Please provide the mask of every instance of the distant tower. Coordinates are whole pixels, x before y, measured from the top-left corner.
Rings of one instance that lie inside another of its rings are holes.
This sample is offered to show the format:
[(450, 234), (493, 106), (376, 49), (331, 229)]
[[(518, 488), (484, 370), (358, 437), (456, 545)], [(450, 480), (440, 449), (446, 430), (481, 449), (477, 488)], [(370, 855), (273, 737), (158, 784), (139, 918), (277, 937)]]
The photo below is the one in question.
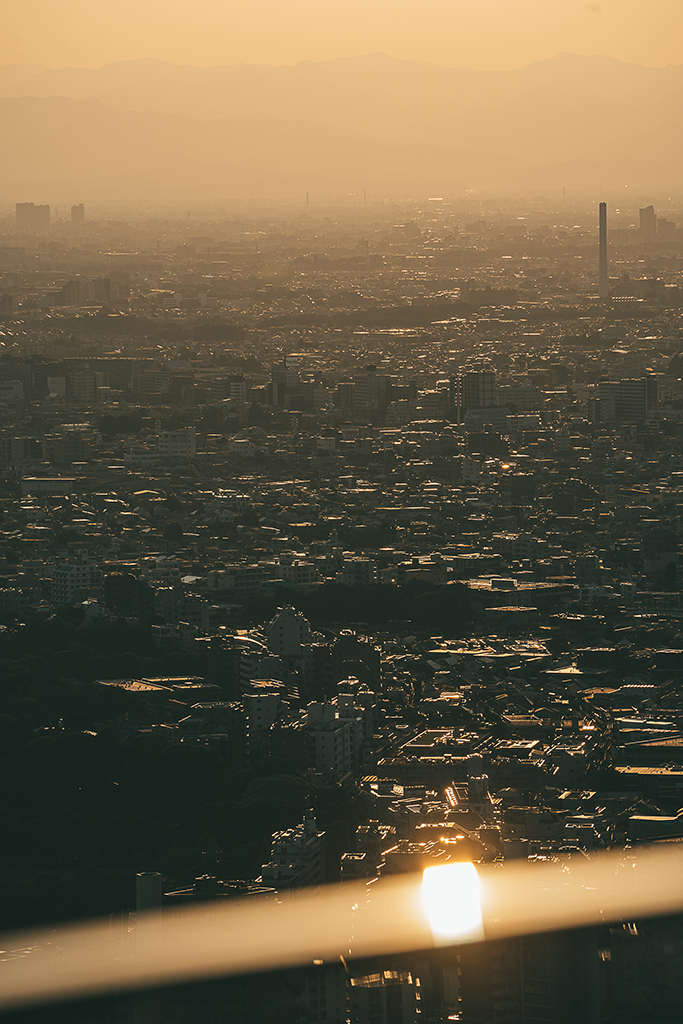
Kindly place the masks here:
[(646, 238), (654, 238), (657, 233), (657, 216), (654, 207), (652, 205), (639, 210), (639, 228), (642, 235)]
[(50, 209), (49, 205), (36, 205), (32, 202), (28, 203), (19, 203), (15, 204), (16, 226), (18, 233), (35, 234), (39, 234), (48, 230), (50, 226)]
[(607, 204), (603, 202), (599, 204), (599, 295), (600, 299), (609, 299), (609, 293), (607, 251)]
[(85, 218), (84, 204), (80, 203), (71, 207), (71, 224), (79, 227), (84, 225)]

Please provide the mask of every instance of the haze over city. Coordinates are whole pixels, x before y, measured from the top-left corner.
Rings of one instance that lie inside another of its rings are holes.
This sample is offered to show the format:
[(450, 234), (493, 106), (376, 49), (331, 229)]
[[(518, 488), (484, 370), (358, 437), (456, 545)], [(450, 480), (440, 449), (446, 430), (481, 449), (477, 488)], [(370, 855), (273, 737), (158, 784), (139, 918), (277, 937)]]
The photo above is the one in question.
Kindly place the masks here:
[(273, 65), (287, 65), (381, 52), (397, 58), (446, 66), (497, 70), (515, 68), (569, 51), (584, 55), (602, 54), (623, 61), (652, 66), (680, 63), (681, 8), (677, 0), (605, 0), (593, 3), (582, 0), (388, 0), (289, 0), (285, 3), (202, 0), (190, 4), (180, 0), (152, 0), (91, 3), (87, 0), (31, 0), (8, 8), (3, 23), (3, 63), (96, 68), (113, 61), (148, 58), (201, 67), (239, 63)]
[(676, 190), (682, 154), (683, 71), (679, 50), (683, 16), (677, 0), (607, 2), (474, 0), (374, 0), (370, 3), (293, 2), (132, 4), (34, 3), (12, 6), (4, 27), (0, 81), (0, 127), (4, 141), (0, 175), (0, 200), (66, 201), (77, 192), (88, 201), (178, 202), (302, 196), (306, 190), (328, 198), (365, 192), (376, 198), (399, 198), (476, 190), (642, 189)]
[[(9, 1024), (258, 1024), (682, 1024), (683, 988), (683, 389), (683, 6), (680, 0), (251, 0), (25, 1), (4, 12), (0, 48), (0, 772), (0, 1021)], [(166, 990), (131, 991), (164, 980)]]

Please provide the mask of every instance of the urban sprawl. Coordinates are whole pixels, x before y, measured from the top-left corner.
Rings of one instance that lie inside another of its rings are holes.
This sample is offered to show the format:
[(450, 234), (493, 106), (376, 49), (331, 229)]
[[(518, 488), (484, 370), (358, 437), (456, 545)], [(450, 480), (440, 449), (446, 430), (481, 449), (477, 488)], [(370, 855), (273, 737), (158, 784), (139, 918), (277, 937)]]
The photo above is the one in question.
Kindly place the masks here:
[[(614, 846), (683, 842), (683, 283), (683, 232), (667, 199), (607, 207), (600, 244), (597, 201), (470, 197), (399, 204), (357, 198), (345, 205), (247, 206), (227, 213), (125, 214), (20, 204), (0, 222), (0, 729), (6, 780), (0, 890), (8, 927), (107, 912), (124, 932), (136, 902), (143, 907), (261, 894), (280, 900), (291, 888), (365, 878), (370, 891), (388, 875), (459, 860), (589, 858)], [(637, 1021), (678, 1017), (683, 1000), (681, 919), (665, 918), (370, 962), (319, 964), (256, 984), (248, 979), (172, 991), (165, 1019), (203, 998), (208, 1018), (228, 1003), (233, 1022), (264, 1016), (314, 1024), (438, 1021)]]

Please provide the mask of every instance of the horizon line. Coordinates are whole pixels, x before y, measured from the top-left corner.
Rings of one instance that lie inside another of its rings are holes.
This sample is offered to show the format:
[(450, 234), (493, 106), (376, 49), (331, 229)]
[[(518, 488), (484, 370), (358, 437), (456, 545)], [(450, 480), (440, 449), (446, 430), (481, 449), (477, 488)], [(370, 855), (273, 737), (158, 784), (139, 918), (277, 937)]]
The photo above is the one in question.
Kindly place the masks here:
[(629, 67), (656, 70), (683, 66), (683, 62), (654, 65), (641, 64), (602, 53), (579, 53), (575, 51), (560, 51), (548, 57), (542, 57), (524, 64), (497, 68), (488, 68), (442, 64), (432, 61), (421, 61), (388, 53), (384, 51), (371, 51), (362, 53), (343, 55), (318, 60), (306, 58), (288, 63), (271, 64), (255, 61), (235, 61), (231, 63), (201, 65), (194, 63), (180, 63), (153, 56), (118, 58), (97, 66), (88, 66), (81, 64), (68, 64), (52, 67), (46, 65), (17, 61), (0, 65), (0, 70), (16, 68), (36, 68), (35, 73), (65, 71), (99, 71), (121, 64), (159, 64), (174, 68), (187, 68), (207, 71), (222, 68), (236, 68), (241, 67), (278, 69), (299, 67), (308, 64), (321, 65), (372, 58), (382, 58), (393, 62), (449, 71), (466, 71), (478, 73), (504, 73), (523, 70), (541, 64), (548, 63), (567, 57), (582, 60), (600, 59)]

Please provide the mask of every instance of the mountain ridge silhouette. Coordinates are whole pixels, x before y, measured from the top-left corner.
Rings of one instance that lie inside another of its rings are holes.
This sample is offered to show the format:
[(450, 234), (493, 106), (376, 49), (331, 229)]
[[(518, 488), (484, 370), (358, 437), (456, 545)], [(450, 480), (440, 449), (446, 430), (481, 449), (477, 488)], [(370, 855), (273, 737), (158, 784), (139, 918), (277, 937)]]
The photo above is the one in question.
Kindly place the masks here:
[(522, 188), (531, 180), (534, 188), (643, 186), (668, 188), (678, 184), (683, 164), (683, 65), (648, 68), (597, 55), (588, 57), (566, 54), (508, 71), (481, 71), (405, 61), (382, 53), (276, 67), (241, 64), (201, 68), (149, 59), (113, 62), (100, 69), (66, 68), (52, 70), (29, 65), (0, 67), (0, 126), (5, 144), (0, 167), (0, 195), (12, 200), (32, 182), (67, 189), (72, 181), (122, 182), (118, 198), (129, 198), (132, 179), (171, 194), (197, 187), (213, 198), (256, 192), (275, 197), (301, 193), (308, 188), (331, 194), (369, 190), (378, 195), (404, 195), (476, 189)]

